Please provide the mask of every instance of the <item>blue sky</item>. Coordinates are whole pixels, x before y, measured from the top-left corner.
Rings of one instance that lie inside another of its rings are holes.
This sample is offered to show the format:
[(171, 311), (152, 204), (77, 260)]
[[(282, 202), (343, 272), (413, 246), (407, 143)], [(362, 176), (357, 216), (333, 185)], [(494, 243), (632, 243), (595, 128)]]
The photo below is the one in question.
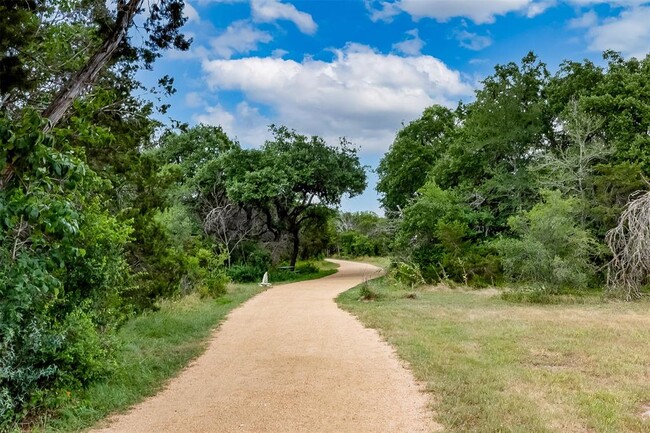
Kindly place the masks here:
[[(245, 147), (258, 147), (269, 137), (268, 124), (283, 124), (309, 135), (320, 135), (334, 144), (342, 135), (360, 147), (362, 162), (374, 169), (401, 126), (418, 117), (424, 108), (435, 103), (454, 107), (459, 100), (470, 101), (479, 81), (491, 73), (495, 64), (517, 61), (532, 49), (554, 72), (563, 59), (600, 61), (602, 50), (614, 49), (628, 56), (643, 57), (650, 49), (650, 1), (630, 0), (329, 0), (186, 0), (186, 14), (189, 18), (184, 32), (195, 39), (189, 52), (168, 52), (156, 65), (152, 73), (143, 73), (142, 81), (151, 83), (164, 74), (173, 75), (178, 92), (170, 98), (172, 118), (194, 124), (200, 123), (220, 125)], [(343, 202), (343, 210), (380, 210), (375, 187), (376, 175), (369, 171), (369, 188), (363, 195)]]

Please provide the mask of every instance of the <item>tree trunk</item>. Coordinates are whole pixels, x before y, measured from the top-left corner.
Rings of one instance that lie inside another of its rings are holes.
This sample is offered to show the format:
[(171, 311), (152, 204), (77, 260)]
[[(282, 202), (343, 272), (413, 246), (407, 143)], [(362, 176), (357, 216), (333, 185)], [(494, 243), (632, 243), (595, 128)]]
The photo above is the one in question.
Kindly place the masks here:
[(134, 17), (138, 12), (144, 0), (131, 0), (126, 4), (121, 0), (118, 4), (117, 18), (112, 32), (106, 39), (99, 50), (90, 58), (83, 68), (73, 75), (70, 79), (60, 90), (42, 114), (49, 121), (45, 128), (45, 132), (51, 130), (63, 117), (74, 101), (88, 85), (93, 84), (97, 79), (99, 74), (111, 60), (132, 23)]
[[(100, 48), (79, 71), (74, 74), (70, 79), (59, 91), (41, 115), (49, 120), (42, 130), (47, 133), (54, 128), (63, 117), (75, 100), (87, 86), (94, 83), (105, 66), (110, 62), (132, 23), (135, 16), (141, 8), (143, 0), (131, 0), (127, 3), (123, 0), (119, 0), (117, 16), (112, 33), (107, 37)], [(14, 167), (8, 163), (0, 172), (0, 190), (6, 188), (14, 175)]]
[(293, 235), (293, 246), (290, 265), (295, 271), (295, 266), (297, 261), (299, 250), (299, 232), (294, 232)]

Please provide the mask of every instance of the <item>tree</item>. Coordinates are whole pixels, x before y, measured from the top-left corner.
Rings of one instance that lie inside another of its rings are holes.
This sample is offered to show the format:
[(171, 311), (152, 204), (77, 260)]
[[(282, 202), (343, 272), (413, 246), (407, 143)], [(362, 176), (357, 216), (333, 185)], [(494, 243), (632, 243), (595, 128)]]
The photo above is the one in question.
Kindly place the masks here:
[(494, 74), (483, 80), (483, 87), (476, 92), (476, 101), (463, 106), (462, 126), (430, 173), (443, 189), (456, 188), (467, 197), (467, 201), (490, 212), (494, 218), (490, 226), (485, 229), (490, 233), (496, 233), (507, 228), (507, 218), (521, 210), (531, 208), (537, 197), (537, 191), (532, 185), (529, 164), (538, 150), (551, 146), (554, 140), (552, 128), (552, 117), (547, 109), (544, 92), (549, 75), (545, 65), (531, 52), (521, 60), (521, 66), (511, 62), (505, 65), (496, 65)]
[(423, 186), (435, 162), (444, 155), (445, 149), (455, 133), (458, 114), (438, 104), (425, 109), (421, 117), (403, 128), (398, 133), (388, 152), (383, 157), (378, 167), (379, 181), (377, 185), (377, 190), (381, 195), (380, 201), (389, 214), (404, 208), (413, 197), (418, 189)]
[(285, 234), (291, 238), (290, 263), (294, 267), (299, 253), (301, 229), (307, 220), (319, 218), (323, 214), (317, 210), (322, 207), (337, 207), (344, 195), (353, 196), (362, 193), (366, 185), (365, 169), (360, 165), (356, 149), (343, 138), (338, 146), (330, 146), (322, 138), (315, 136), (307, 137), (285, 127), (272, 126), (273, 140), (266, 142), (261, 149), (245, 150), (238, 147), (224, 154), (221, 167), (224, 171), (225, 188), (229, 200), (240, 206), (256, 208), (263, 216), (266, 229), (278, 240)]
[(24, 89), (29, 88), (32, 84), (29, 79), (29, 71), (19, 54), (25, 46), (32, 42), (36, 35), (38, 27), (37, 11), (42, 8), (42, 2), (31, 0), (4, 0), (0, 5), (0, 94), (3, 98), (0, 107), (4, 107), (4, 98), (13, 88)]
[[(11, 63), (11, 69), (29, 75), (22, 78), (16, 83), (2, 87), (1, 101), (4, 109), (13, 99), (18, 108), (35, 103), (46, 106), (41, 115), (49, 120), (44, 127), (45, 131), (52, 130), (68, 113), (74, 102), (98, 81), (107, 68), (121, 66), (124, 71), (134, 70), (133, 63), (140, 61), (149, 68), (161, 50), (173, 47), (184, 51), (190, 47), (180, 29), (187, 19), (183, 17), (184, 2), (180, 0), (161, 0), (149, 6), (143, 26), (148, 35), (143, 46), (137, 47), (131, 44), (127, 33), (133, 25), (136, 16), (145, 13), (143, 6), (144, 0), (118, 0), (114, 11), (108, 10), (106, 1), (81, 1), (64, 2), (52, 1), (26, 2), (22, 5), (7, 8), (10, 12), (31, 27), (42, 25), (46, 34), (52, 28), (67, 30), (59, 33), (75, 39), (78, 32), (83, 38), (83, 48), (60, 65), (78, 65), (77, 70), (71, 71), (68, 66), (62, 66), (54, 75), (50, 73), (51, 65), (27, 65), (28, 61), (37, 62), (40, 57), (48, 57), (60, 47), (71, 46), (70, 42), (49, 45), (36, 40), (33, 45), (23, 41), (15, 34), (0, 46), (4, 51), (2, 61)], [(16, 154), (0, 165), (0, 189), (4, 189), (13, 176), (13, 162), (22, 155)], [(23, 91), (30, 80), (33, 87), (39, 87), (35, 95), (26, 95)], [(9, 31), (19, 31), (23, 26), (8, 27)]]
[(612, 154), (612, 149), (605, 143), (601, 128), (604, 121), (600, 118), (586, 113), (579, 106), (578, 101), (571, 101), (568, 106), (561, 120), (562, 131), (568, 139), (566, 146), (555, 149), (548, 149), (540, 155), (536, 163), (532, 165), (531, 170), (538, 173), (538, 182), (543, 189), (558, 190), (568, 196), (574, 196), (578, 198), (577, 204), (581, 207), (580, 217), (581, 223), (585, 227), (591, 193), (588, 182), (593, 180), (594, 168), (598, 162), (605, 162), (608, 155)]
[(373, 212), (365, 211), (363, 212), (340, 212), (335, 221), (336, 224), (338, 249), (341, 255), (352, 257), (364, 256), (383, 256), (387, 255), (393, 242), (395, 231), (398, 221), (394, 218), (389, 219), (381, 217)]
[(149, 12), (144, 24), (144, 28), (148, 33), (148, 37), (143, 48), (135, 48), (130, 46), (127, 36), (128, 31), (133, 24), (135, 16), (143, 12), (143, 0), (118, 0), (115, 11), (110, 13), (105, 9), (101, 11), (101, 27), (102, 41), (100, 45), (81, 68), (61, 87), (47, 107), (43, 112), (43, 116), (49, 119), (50, 127), (55, 126), (63, 117), (74, 101), (87, 87), (95, 82), (106, 66), (115, 61), (117, 55), (123, 55), (135, 51), (141, 56), (146, 65), (150, 65), (154, 58), (158, 56), (158, 51), (172, 47), (186, 51), (189, 47), (189, 43), (179, 30), (188, 18), (183, 17), (184, 2), (177, 0), (161, 0), (148, 6)]

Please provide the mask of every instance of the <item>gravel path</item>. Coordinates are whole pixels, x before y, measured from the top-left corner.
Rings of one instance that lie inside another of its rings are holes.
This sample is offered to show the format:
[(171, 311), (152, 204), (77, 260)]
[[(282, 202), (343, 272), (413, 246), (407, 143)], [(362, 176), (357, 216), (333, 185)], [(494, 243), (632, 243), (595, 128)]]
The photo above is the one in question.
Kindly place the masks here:
[(333, 300), (336, 295), (378, 274), (380, 269), (370, 265), (337, 260), (339, 272), (323, 279), (272, 287), (234, 311), (214, 335), (207, 350), (157, 395), (134, 407), (130, 412), (108, 419), (108, 427), (95, 432), (207, 432), (426, 432), (437, 430), (427, 409), (428, 397), (419, 389), (409, 371), (404, 368), (389, 346), (381, 340), (376, 331), (364, 328), (355, 318), (337, 307)]

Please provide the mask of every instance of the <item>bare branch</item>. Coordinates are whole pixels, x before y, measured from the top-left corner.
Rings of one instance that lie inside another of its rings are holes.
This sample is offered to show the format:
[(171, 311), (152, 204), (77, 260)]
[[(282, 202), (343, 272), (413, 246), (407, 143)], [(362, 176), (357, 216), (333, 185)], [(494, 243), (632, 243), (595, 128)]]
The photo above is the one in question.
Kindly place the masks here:
[(607, 285), (610, 292), (619, 295), (627, 300), (635, 299), (641, 296), (640, 288), (647, 282), (650, 275), (650, 192), (638, 192), (633, 195), (634, 199), (629, 202), (619, 219), (618, 225), (607, 233), (606, 241), (614, 256), (608, 265)]

